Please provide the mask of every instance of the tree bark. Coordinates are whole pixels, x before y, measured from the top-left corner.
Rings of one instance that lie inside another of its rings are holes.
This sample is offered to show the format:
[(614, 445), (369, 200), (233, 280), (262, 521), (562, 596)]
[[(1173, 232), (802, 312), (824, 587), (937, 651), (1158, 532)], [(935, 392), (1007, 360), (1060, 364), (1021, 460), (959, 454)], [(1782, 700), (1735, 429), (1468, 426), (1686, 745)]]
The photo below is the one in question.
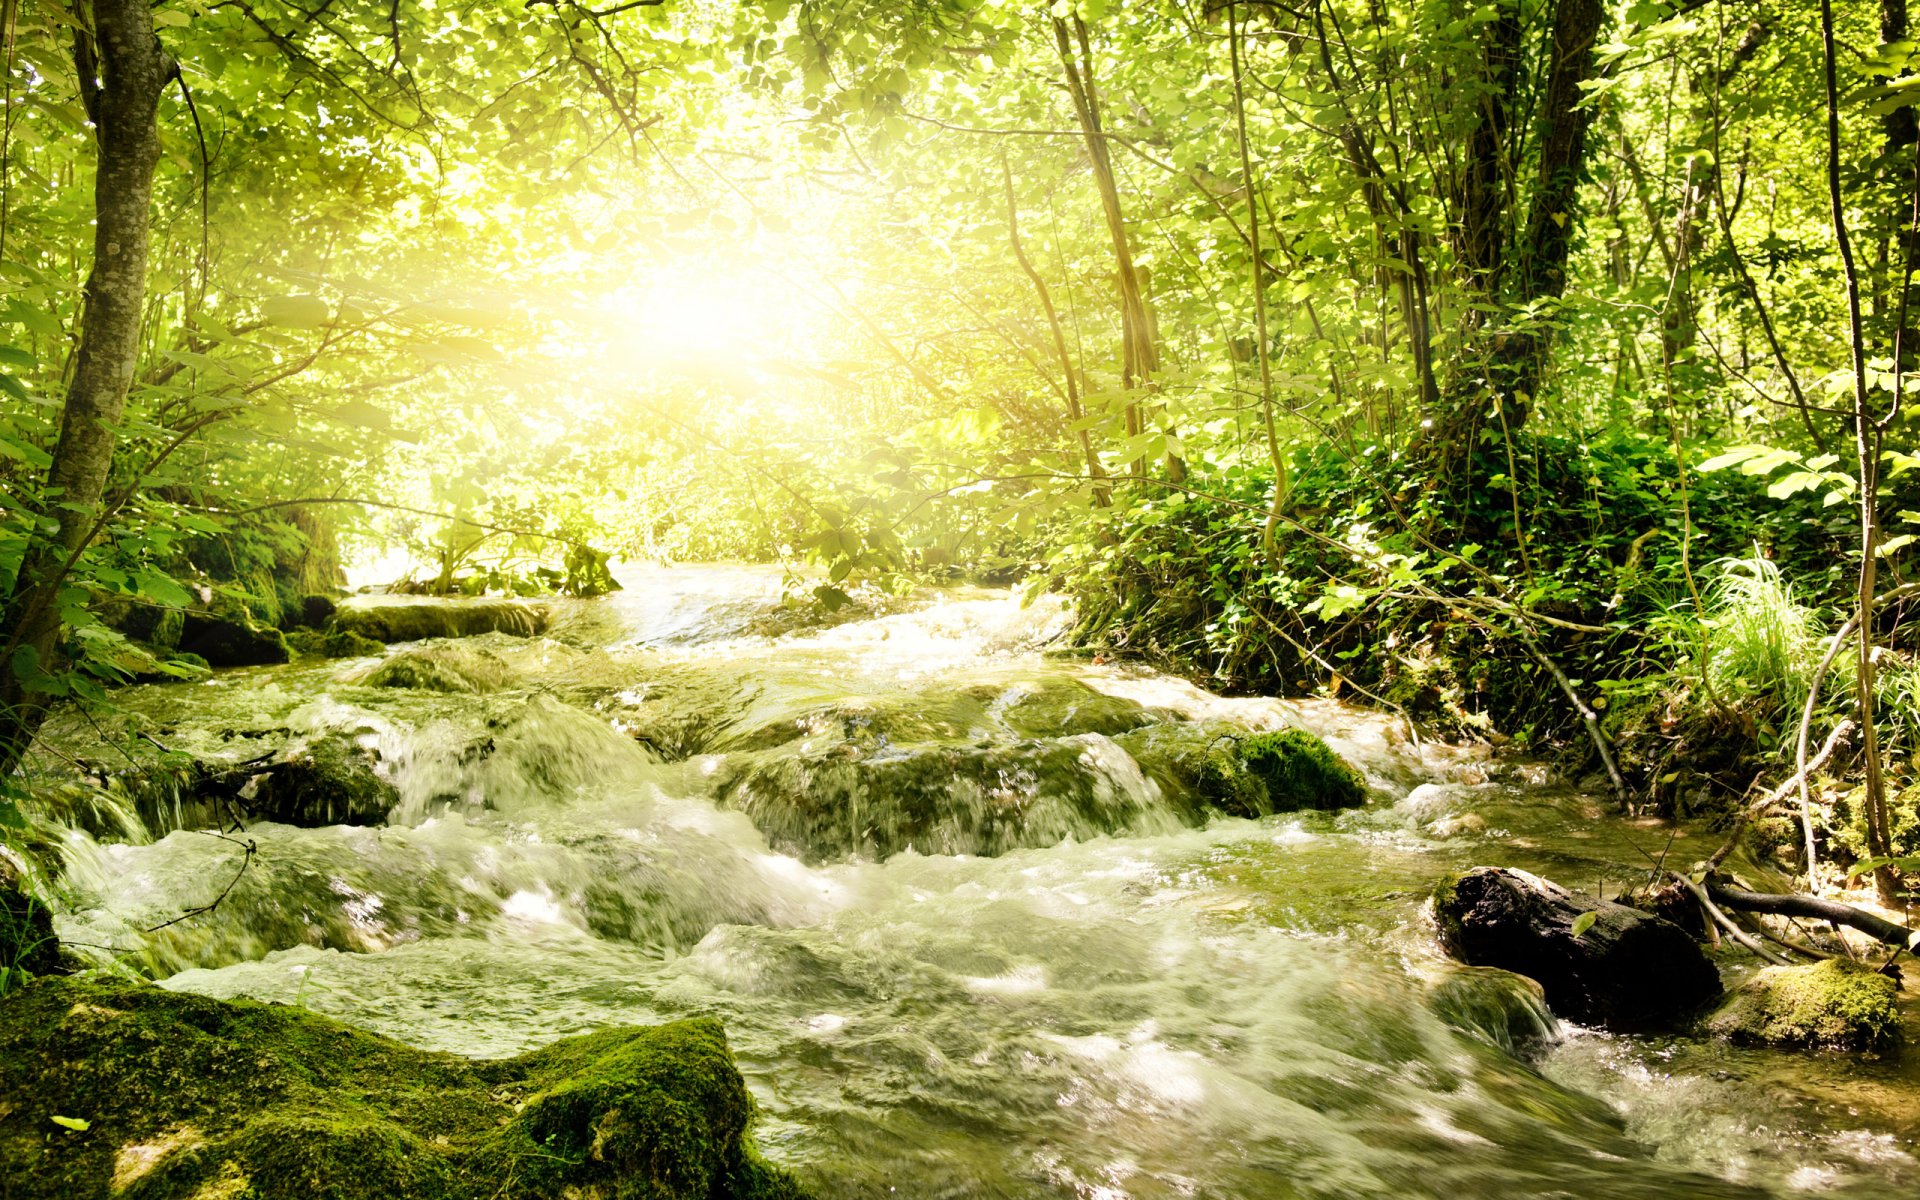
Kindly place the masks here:
[[(1092, 63), (1086, 27), (1077, 16), (1069, 20), (1057, 17), (1052, 19), (1056, 45), (1067, 88), (1080, 128), (1115, 256), (1115, 276), (1122, 326), (1122, 379), (1125, 389), (1149, 388), (1160, 364), (1154, 321), (1148, 305), (1140, 269), (1135, 262), (1102, 118), (1098, 91), (1092, 75)], [(1144, 432), (1145, 423), (1138, 403), (1128, 403), (1126, 428), (1130, 438)], [(1169, 452), (1166, 466), (1174, 482), (1184, 478), (1184, 462)], [(1134, 462), (1134, 474), (1145, 476), (1144, 462)]]
[(1507, 163), (1509, 110), (1524, 76), (1517, 14), (1505, 14), (1493, 24), (1485, 56), (1487, 91), (1482, 115), (1468, 141), (1454, 245), (1460, 282), (1472, 304), (1464, 321), (1458, 362), (1426, 420), (1421, 457), (1437, 480), (1470, 474), (1481, 418), (1497, 410), (1508, 432), (1523, 426), (1545, 371), (1552, 344), (1552, 325), (1502, 320), (1564, 293), (1570, 252), (1580, 225), (1576, 200), (1586, 161), (1592, 110), (1582, 106), (1583, 85), (1595, 78), (1597, 39), (1607, 11), (1600, 0), (1560, 0), (1554, 8), (1545, 85), (1540, 98), (1531, 201), (1522, 223), (1510, 233), (1506, 196), (1512, 173)]
[(151, 191), (160, 148), (157, 120), (158, 98), (176, 68), (158, 41), (148, 5), (138, 0), (92, 0), (90, 31), (86, 6), (77, 10), (74, 57), (83, 100), (95, 127), (97, 147), (94, 258), (84, 293), (85, 310), (58, 439), (46, 480), (45, 515), (57, 522), (57, 530), (30, 546), (4, 605), (5, 661), (0, 664), (0, 776), (12, 773), (45, 716), (46, 694), (32, 687), (62, 666), (60, 593), (74, 564), (103, 523), (102, 503), (115, 456), (115, 427), (122, 418), (139, 353), (149, 255)]

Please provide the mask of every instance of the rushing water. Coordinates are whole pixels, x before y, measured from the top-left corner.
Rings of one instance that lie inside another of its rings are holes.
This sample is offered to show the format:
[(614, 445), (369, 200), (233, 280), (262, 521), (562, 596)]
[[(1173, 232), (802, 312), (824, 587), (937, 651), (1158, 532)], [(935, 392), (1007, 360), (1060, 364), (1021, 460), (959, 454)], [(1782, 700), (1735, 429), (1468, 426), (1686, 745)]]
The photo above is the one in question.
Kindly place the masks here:
[[(1160, 1198), (1920, 1195), (1920, 1070), (1894, 1063), (1745, 1051), (1688, 1039), (1626, 1039), (1555, 1025), (1514, 977), (1457, 967), (1439, 955), (1422, 908), (1441, 871), (1483, 861), (1523, 866), (1582, 889), (1619, 887), (1649, 854), (1699, 858), (1702, 840), (1611, 816), (1596, 799), (1473, 751), (1412, 743), (1396, 720), (1335, 704), (1223, 699), (1154, 673), (1047, 657), (1064, 615), (989, 591), (952, 592), (905, 613), (770, 639), (750, 632), (777, 593), (777, 576), (755, 568), (635, 570), (615, 597), (560, 605), (548, 637), (466, 639), (504, 664), (508, 686), (468, 695), (362, 686), (373, 659), (224, 673), (202, 684), (129, 689), (122, 700), (137, 727), (177, 751), (234, 762), (332, 733), (376, 749), (402, 800), (385, 827), (249, 827), (258, 854), (217, 910), (148, 935), (138, 932), (216, 894), (242, 862), (238, 843), (167, 825), (166, 806), (147, 805), (150, 836), (124, 814), (74, 813), (63, 836), (64, 936), (103, 947), (174, 989), (297, 1003), (424, 1047), (499, 1056), (588, 1029), (704, 1013), (721, 1017), (762, 1109), (759, 1142), (823, 1196)], [(1155, 766), (1157, 747), (1290, 723), (1318, 731), (1370, 776), (1375, 803), (1349, 813), (1207, 820)], [(104, 764), (116, 753), (74, 722), (50, 731), (65, 752)]]

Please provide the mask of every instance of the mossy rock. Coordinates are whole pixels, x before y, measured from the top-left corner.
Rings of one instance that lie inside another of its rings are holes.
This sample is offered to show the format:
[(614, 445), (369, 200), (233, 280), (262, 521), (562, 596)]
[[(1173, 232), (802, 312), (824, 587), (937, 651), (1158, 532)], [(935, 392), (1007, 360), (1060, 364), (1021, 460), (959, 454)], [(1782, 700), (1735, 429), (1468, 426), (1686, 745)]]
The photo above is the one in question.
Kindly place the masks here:
[(717, 1021), (700, 1019), (574, 1037), (514, 1059), (485, 1061), (417, 1050), (297, 1008), (220, 1000), (135, 984), (44, 979), (0, 1001), (0, 1177), (10, 1199), (116, 1196), (130, 1200), (217, 1196), (227, 1200), (474, 1200), (509, 1195), (527, 1200), (805, 1200), (796, 1183), (755, 1156), (745, 1137), (754, 1109)]
[(323, 632), (312, 629), (297, 629), (287, 634), (288, 643), (299, 653), (329, 658), (351, 658), (380, 656), (385, 653), (386, 644), (348, 630), (332, 629)]
[(495, 632), (521, 637), (534, 637), (546, 630), (549, 616), (544, 608), (515, 601), (483, 599), (469, 600), (387, 600), (341, 604), (333, 619), (332, 628), (388, 643), (415, 641), (433, 638), (459, 638)]
[(992, 721), (984, 704), (975, 696), (959, 692), (873, 697), (852, 696), (785, 715), (715, 740), (710, 749), (728, 752), (769, 750), (807, 739), (843, 741), (854, 751), (869, 751), (891, 746), (968, 742), (991, 729)]
[(1889, 1050), (1902, 1038), (1894, 980), (1851, 960), (1833, 959), (1814, 964), (1764, 968), (1735, 992), (1705, 1023), (1709, 1032), (1748, 1044), (1845, 1050)]
[(324, 629), (337, 611), (338, 605), (333, 598), (323, 594), (308, 594), (283, 607), (280, 623), (283, 629), (305, 628), (316, 630)]
[(869, 751), (857, 745), (787, 747), (729, 767), (737, 773), (718, 781), (721, 802), (747, 814), (773, 847), (814, 864), (859, 857), (880, 861), (898, 853), (997, 855), (1016, 849), (1057, 845), (1066, 840), (1132, 832), (1170, 832), (1184, 823), (1110, 740), (1087, 735), (1058, 740)]
[(485, 650), (476, 650), (454, 643), (442, 643), (403, 651), (388, 658), (368, 674), (362, 682), (367, 686), (424, 690), (452, 693), (483, 694), (504, 690), (514, 683), (512, 668), (497, 656)]
[(1172, 722), (1150, 725), (1122, 734), (1114, 739), (1168, 795), (1238, 816), (1258, 817), (1271, 811), (1266, 785), (1248, 770), (1238, 754), (1238, 744), (1245, 735), (1243, 727), (1214, 723)]
[(337, 825), (381, 825), (400, 798), (396, 787), (379, 772), (380, 754), (344, 735), (334, 734), (320, 738), (264, 768), (248, 768), (253, 772), (238, 793), (237, 803), (253, 817), (309, 828)]
[(283, 664), (291, 661), (292, 651), (283, 634), (277, 629), (258, 626), (244, 615), (221, 616), (193, 613), (185, 616), (178, 644), (180, 652), (201, 656), (212, 667), (227, 667)]
[(1304, 809), (1337, 809), (1364, 805), (1369, 797), (1364, 777), (1315, 735), (1299, 729), (1248, 735), (1242, 727), (1217, 722), (1197, 724), (1173, 722), (1151, 725), (1122, 734), (1115, 739), (1164, 790), (1236, 816), (1255, 817)]
[(1238, 743), (1237, 753), (1244, 768), (1266, 786), (1271, 811), (1284, 812), (1305, 809), (1335, 809), (1362, 806), (1369, 799), (1365, 780), (1361, 773), (1336, 754), (1322, 739), (1302, 729), (1288, 729), (1277, 732), (1252, 735)]

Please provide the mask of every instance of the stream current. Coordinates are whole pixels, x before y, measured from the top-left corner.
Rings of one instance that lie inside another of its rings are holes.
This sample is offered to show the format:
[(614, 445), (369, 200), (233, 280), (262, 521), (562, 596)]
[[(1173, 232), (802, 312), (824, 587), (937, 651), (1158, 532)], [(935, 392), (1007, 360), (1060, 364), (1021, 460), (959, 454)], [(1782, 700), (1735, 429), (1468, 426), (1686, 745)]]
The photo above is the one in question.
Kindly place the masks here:
[[(423, 1047), (496, 1057), (598, 1027), (717, 1015), (761, 1108), (758, 1144), (825, 1199), (946, 1198), (1720, 1197), (1920, 1195), (1920, 1070), (1911, 1064), (1737, 1049), (1687, 1038), (1622, 1038), (1555, 1023), (1514, 977), (1453, 965), (1440, 954), (1423, 907), (1439, 874), (1480, 862), (1525, 867), (1587, 892), (1619, 889), (1650, 853), (1691, 862), (1709, 839), (1617, 817), (1599, 799), (1480, 750), (1412, 743), (1397, 718), (1333, 703), (1221, 698), (1152, 671), (1047, 656), (1043, 646), (1068, 623), (1058, 607), (981, 589), (938, 593), (908, 611), (775, 638), (754, 633), (780, 581), (760, 567), (677, 567), (626, 571), (621, 594), (555, 605), (546, 636), (462, 639), (506, 669), (483, 691), (455, 693), (363, 686), (371, 659), (220, 672), (206, 682), (126, 689), (118, 701), (142, 730), (188, 754), (235, 762), (329, 736), (375, 751), (401, 802), (381, 827), (250, 825), (258, 853), (218, 909), (152, 934), (138, 932), (217, 895), (243, 860), (239, 844), (180, 827), (164, 810), (41, 814), (62, 841), (63, 937), (125, 950), (120, 962), (180, 991), (294, 1003)], [(1365, 809), (1244, 819), (1206, 816), (1156, 764), (1169, 748), (1293, 724), (1315, 731), (1366, 773), (1375, 798)], [(103, 763), (113, 755), (86, 724), (66, 719), (48, 730), (63, 751)]]

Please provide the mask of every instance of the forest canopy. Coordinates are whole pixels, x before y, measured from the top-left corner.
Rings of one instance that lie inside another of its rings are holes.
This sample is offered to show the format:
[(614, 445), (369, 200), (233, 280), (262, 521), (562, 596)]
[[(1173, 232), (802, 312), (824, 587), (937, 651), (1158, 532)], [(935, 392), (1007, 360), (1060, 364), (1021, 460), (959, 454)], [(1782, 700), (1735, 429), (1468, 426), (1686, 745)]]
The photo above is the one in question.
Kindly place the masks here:
[[(6, 2), (0, 172), (0, 591), (6, 603), (0, 766), (12, 771), (49, 703), (184, 665), (152, 650), (127, 610), (227, 610), (264, 625), (346, 577), (470, 594), (605, 590), (611, 559), (756, 559), (792, 566), (791, 604), (835, 611), (939, 578), (1021, 581), (1078, 598), (1081, 638), (1251, 690), (1352, 690), (1425, 721), (1580, 748), (1626, 793), (1672, 802), (1690, 786), (1670, 763), (1730, 729), (1765, 754), (1788, 748), (1820, 635), (1848, 621), (1870, 633), (1824, 682), (1872, 712), (1920, 524), (1908, 406), (1919, 188), (1905, 0), (1494, 0), (609, 0), (165, 0), (160, 4)], [(1868, 797), (1866, 850), (1891, 850), (1882, 784)]]

